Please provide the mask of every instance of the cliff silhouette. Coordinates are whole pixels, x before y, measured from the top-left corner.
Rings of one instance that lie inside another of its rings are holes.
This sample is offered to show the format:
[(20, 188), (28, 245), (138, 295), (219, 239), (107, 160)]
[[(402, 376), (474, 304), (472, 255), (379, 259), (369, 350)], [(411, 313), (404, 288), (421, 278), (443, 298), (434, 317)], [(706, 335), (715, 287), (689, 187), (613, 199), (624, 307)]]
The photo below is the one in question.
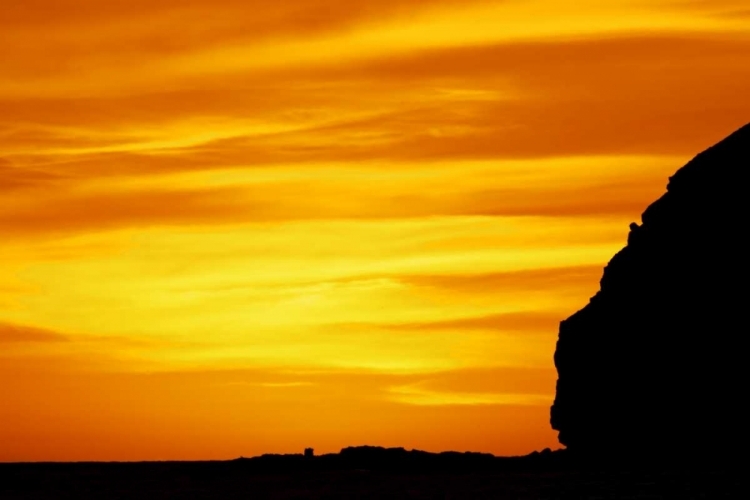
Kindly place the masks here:
[(746, 242), (750, 162), (750, 123), (698, 155), (670, 177), (666, 193), (643, 212), (641, 224), (632, 223), (627, 245), (605, 267), (599, 290), (585, 307), (561, 323), (554, 360), (558, 373), (556, 396), (551, 411), (551, 426), (559, 432), (559, 441), (578, 456), (600, 459), (613, 456), (645, 460), (714, 459), (747, 447), (746, 415), (744, 408), (747, 352), (744, 348), (747, 329), (748, 246)]

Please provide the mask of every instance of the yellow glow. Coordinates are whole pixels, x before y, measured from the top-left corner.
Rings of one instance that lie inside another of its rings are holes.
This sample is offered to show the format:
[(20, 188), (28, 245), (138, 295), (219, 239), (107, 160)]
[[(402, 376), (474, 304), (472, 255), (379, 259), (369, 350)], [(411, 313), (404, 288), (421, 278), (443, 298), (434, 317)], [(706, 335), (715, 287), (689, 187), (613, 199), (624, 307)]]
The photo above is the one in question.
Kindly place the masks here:
[(422, 390), (418, 387), (406, 386), (391, 389), (395, 401), (409, 404), (431, 406), (454, 405), (544, 405), (548, 402), (545, 395), (523, 395), (480, 393), (442, 393)]

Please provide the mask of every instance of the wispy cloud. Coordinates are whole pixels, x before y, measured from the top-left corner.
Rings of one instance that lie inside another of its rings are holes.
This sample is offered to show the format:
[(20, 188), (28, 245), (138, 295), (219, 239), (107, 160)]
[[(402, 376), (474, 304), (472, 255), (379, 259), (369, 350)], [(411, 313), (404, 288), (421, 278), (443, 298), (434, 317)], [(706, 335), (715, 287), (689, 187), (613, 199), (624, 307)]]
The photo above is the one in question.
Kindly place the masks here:
[(467, 317), (426, 322), (391, 324), (382, 326), (385, 328), (400, 331), (423, 331), (428, 333), (432, 331), (454, 331), (463, 332), (473, 330), (496, 330), (508, 332), (524, 332), (528, 333), (539, 332), (547, 332), (554, 329), (556, 325), (566, 316), (564, 312), (543, 311), (539, 312), (531, 311), (525, 312), (501, 313), (475, 317)]
[(47, 343), (68, 342), (70, 339), (66, 335), (50, 330), (15, 324), (0, 322), (0, 343)]
[(452, 392), (441, 392), (424, 389), (417, 385), (390, 388), (392, 400), (405, 404), (431, 406), (474, 405), (509, 405), (513, 406), (526, 405), (546, 405), (550, 402), (548, 396), (511, 394), (494, 393)]

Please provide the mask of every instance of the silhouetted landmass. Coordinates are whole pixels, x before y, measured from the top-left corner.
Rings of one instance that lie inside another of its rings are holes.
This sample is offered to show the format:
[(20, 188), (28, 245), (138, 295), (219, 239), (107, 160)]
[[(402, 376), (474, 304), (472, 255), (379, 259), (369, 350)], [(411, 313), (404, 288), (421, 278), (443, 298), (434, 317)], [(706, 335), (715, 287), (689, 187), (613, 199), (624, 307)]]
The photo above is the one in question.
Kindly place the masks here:
[(742, 491), (744, 475), (706, 469), (693, 471), (677, 470), (600, 470), (576, 467), (565, 450), (536, 452), (524, 457), (500, 457), (479, 453), (430, 453), (399, 448), (358, 447), (344, 449), (340, 453), (317, 456), (294, 455), (269, 455), (225, 461), (201, 462), (82, 463), (0, 464), (0, 497), (4, 500), (37, 499), (220, 499), (428, 499), (468, 499), (649, 498), (709, 498), (736, 497), (735, 491)]
[(373, 446), (346, 447), (338, 453), (316, 456), (298, 455), (294, 454), (278, 455), (268, 454), (252, 458), (241, 458), (236, 460), (245, 464), (248, 470), (266, 473), (272, 472), (305, 471), (363, 470), (404, 473), (427, 472), (474, 472), (481, 471), (558, 469), (565, 465), (565, 450), (552, 451), (547, 449), (524, 456), (512, 457), (498, 457), (491, 454), (470, 452), (449, 452), (433, 453), (417, 450), (407, 450), (403, 448), (386, 448)]
[(747, 314), (748, 261), (747, 226), (750, 162), (750, 125), (745, 126), (718, 144), (701, 153), (670, 178), (666, 194), (644, 210), (641, 226), (633, 222), (626, 247), (614, 256), (604, 270), (600, 290), (584, 308), (562, 322), (554, 360), (558, 371), (557, 394), (551, 410), (551, 426), (559, 432), (559, 441), (579, 457), (634, 459), (640, 461), (715, 461), (725, 457), (731, 461), (738, 450), (747, 450), (747, 430), (745, 406), (747, 351), (745, 345)]

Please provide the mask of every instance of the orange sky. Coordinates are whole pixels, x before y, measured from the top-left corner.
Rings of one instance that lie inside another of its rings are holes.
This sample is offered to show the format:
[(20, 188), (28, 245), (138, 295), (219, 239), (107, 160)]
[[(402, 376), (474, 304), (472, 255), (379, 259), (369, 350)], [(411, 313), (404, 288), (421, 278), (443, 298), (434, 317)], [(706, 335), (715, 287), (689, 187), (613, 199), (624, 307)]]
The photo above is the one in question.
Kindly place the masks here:
[(360, 444), (516, 454), (558, 445), (548, 422), (556, 377), (552, 361), (559, 321), (585, 304), (598, 287), (602, 266), (625, 243), (629, 224), (664, 190), (668, 176), (697, 153), (750, 120), (750, 11), (745, 0), (497, 0), (283, 0), (24, 0), (0, 9), (0, 461), (59, 460), (226, 459), (269, 452), (300, 452), (308, 445), (320, 453)]

